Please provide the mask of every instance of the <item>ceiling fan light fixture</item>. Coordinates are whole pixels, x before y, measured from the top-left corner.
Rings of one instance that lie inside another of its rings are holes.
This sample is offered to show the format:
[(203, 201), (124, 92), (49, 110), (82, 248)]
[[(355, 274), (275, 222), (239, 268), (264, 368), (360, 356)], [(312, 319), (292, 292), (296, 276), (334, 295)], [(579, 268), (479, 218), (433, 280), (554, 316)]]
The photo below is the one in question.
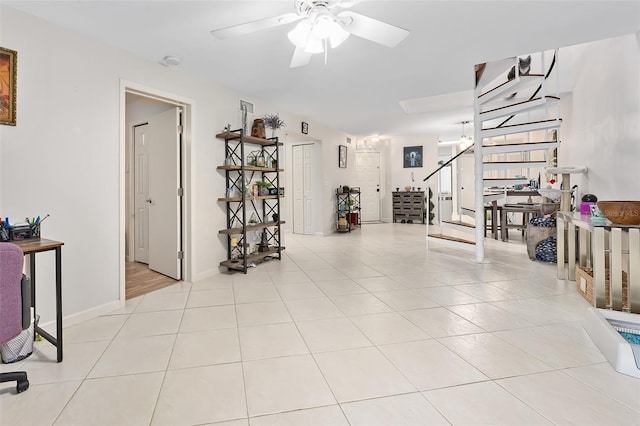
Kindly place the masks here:
[(331, 30), (329, 37), (330, 43), (332, 48), (336, 48), (340, 45), (349, 37), (350, 33), (343, 28), (342, 24), (335, 20), (332, 21)]
[(307, 38), (306, 43), (304, 47), (304, 51), (311, 54), (324, 53), (324, 46), (323, 39), (317, 37), (311, 32)]
[(306, 19), (299, 22), (288, 34), (289, 39), (295, 46), (305, 48), (311, 31), (311, 23)]

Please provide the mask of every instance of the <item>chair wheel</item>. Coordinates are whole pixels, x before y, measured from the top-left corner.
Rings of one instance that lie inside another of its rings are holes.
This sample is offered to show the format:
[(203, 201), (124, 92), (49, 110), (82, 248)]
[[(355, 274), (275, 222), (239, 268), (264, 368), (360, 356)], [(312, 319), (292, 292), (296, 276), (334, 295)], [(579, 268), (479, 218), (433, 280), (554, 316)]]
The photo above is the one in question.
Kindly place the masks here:
[(404, 218), (402, 221), (401, 219), (401, 223), (405, 223), (405, 222)]
[(407, 223), (411, 224), (414, 222), (412, 220), (408, 220)]
[(17, 393), (20, 393), (26, 391), (29, 387), (29, 382), (26, 378), (25, 380), (17, 381), (17, 385), (16, 387)]

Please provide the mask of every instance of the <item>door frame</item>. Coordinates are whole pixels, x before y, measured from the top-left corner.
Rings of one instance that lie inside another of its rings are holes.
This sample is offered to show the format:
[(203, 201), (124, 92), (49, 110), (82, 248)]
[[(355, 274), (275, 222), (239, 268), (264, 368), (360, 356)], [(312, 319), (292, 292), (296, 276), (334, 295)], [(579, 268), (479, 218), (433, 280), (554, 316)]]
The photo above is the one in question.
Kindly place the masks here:
[[(383, 176), (382, 169), (382, 165), (383, 157), (381, 152), (377, 151), (356, 151), (356, 174), (358, 173), (357, 166), (358, 163), (357, 158), (359, 155), (363, 155), (374, 154), (378, 155), (378, 210), (378, 221), (367, 221), (373, 223), (382, 222), (382, 194), (383, 196), (382, 188)], [(365, 222), (362, 218), (362, 213), (361, 216), (361, 221)], [(361, 195), (362, 193), (362, 187), (361, 189)], [(362, 201), (361, 203), (361, 209), (362, 207)]]
[[(317, 155), (314, 159), (314, 170), (318, 177), (318, 181), (313, 188), (315, 208), (318, 212), (322, 212), (324, 207), (321, 177), (323, 169), (322, 158), (322, 153), (323, 143), (321, 139), (315, 138), (301, 133), (293, 132), (287, 132), (279, 140), (284, 143), (285, 170), (284, 175), (284, 184), (285, 188), (293, 188), (292, 177), (293, 179), (293, 145), (313, 145)], [(285, 232), (293, 234), (293, 197), (284, 199), (284, 204), (285, 218), (292, 218), (286, 221)], [(322, 215), (318, 215), (314, 220), (313, 227), (314, 231), (314, 235), (322, 235), (323, 223)], [(281, 172), (281, 180), (283, 174)]]
[[(291, 145), (291, 160), (292, 164), (290, 169), (292, 177), (292, 182), (291, 186), (292, 190), (292, 214), (291, 218), (292, 228), (292, 233), (296, 234), (295, 229), (295, 219), (296, 207), (295, 208), (294, 178), (293, 180), (295, 170), (294, 169), (295, 165), (293, 164), (294, 158), (293, 152), (297, 147), (301, 147), (303, 150), (303, 173), (304, 171), (304, 147), (310, 147), (312, 155), (317, 148), (316, 142), (310, 141), (305, 142), (293, 142)], [(303, 190), (303, 209), (302, 213), (303, 219), (303, 231), (300, 235), (315, 235), (316, 222), (313, 217), (309, 218), (305, 215), (304, 200), (304, 188)], [(317, 195), (315, 185), (312, 185), (311, 191), (313, 195)], [(313, 172), (316, 166), (313, 162), (311, 165)], [(312, 228), (310, 232), (306, 232), (308, 227)], [(311, 219), (311, 222), (309, 226), (309, 219)]]
[(192, 165), (191, 161), (192, 143), (195, 138), (194, 122), (195, 110), (195, 101), (191, 99), (141, 84), (121, 79), (120, 84), (120, 96), (119, 175), (119, 254), (118, 258), (119, 268), (119, 300), (124, 307), (126, 292), (126, 279), (125, 275), (126, 263), (126, 249), (125, 226), (128, 219), (126, 208), (126, 190), (127, 180), (126, 175), (128, 168), (127, 159), (127, 134), (133, 139), (133, 125), (129, 126), (126, 120), (126, 97), (127, 93), (135, 94), (182, 107), (183, 112), (183, 139), (180, 154), (183, 195), (181, 204), (182, 216), (181, 231), (182, 235), (183, 259), (182, 281), (190, 281), (193, 273), (193, 261), (195, 257), (191, 233), (192, 225), (191, 220), (193, 208), (192, 177)]

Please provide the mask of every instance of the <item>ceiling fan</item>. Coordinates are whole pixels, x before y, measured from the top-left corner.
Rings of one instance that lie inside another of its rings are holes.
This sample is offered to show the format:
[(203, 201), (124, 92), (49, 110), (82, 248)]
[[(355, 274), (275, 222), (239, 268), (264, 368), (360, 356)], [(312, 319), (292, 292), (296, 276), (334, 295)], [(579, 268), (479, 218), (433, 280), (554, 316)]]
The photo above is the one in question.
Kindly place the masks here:
[(288, 38), (296, 47), (290, 64), (291, 68), (299, 67), (308, 64), (313, 54), (320, 53), (327, 53), (328, 47), (336, 48), (352, 34), (388, 47), (394, 47), (408, 36), (409, 31), (399, 27), (344, 9), (347, 9), (364, 0), (294, 0), (295, 12), (231, 26), (211, 31), (212, 35), (219, 39), (226, 39), (296, 22), (299, 22), (288, 34)]

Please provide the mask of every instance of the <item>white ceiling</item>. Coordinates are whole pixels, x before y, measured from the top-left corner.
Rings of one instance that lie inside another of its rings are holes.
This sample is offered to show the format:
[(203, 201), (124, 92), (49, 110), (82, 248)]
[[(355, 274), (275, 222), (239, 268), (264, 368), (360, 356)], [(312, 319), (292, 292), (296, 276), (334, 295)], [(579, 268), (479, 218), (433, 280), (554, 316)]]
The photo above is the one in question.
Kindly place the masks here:
[(167, 55), (181, 57), (183, 72), (193, 73), (257, 99), (359, 137), (377, 134), (385, 136), (436, 134), (442, 139), (459, 137), (463, 120), (472, 120), (471, 97), (460, 92), (472, 90), (474, 85), (474, 64), (543, 50), (547, 50), (637, 32), (640, 28), (640, 0), (616, 1), (537, 1), (432, 0), (416, 1), (365, 1), (353, 7), (353, 11), (408, 29), (412, 34), (393, 50), (356, 37), (351, 37), (337, 49), (329, 51), (326, 66), (322, 55), (315, 55), (307, 67), (290, 69), (289, 62), (294, 49), (286, 36), (293, 24), (229, 40), (217, 40), (209, 34), (211, 30), (293, 11), (293, 0), (229, 1), (62, 1), (2, 0), (3, 4), (40, 17), (155, 62)]

